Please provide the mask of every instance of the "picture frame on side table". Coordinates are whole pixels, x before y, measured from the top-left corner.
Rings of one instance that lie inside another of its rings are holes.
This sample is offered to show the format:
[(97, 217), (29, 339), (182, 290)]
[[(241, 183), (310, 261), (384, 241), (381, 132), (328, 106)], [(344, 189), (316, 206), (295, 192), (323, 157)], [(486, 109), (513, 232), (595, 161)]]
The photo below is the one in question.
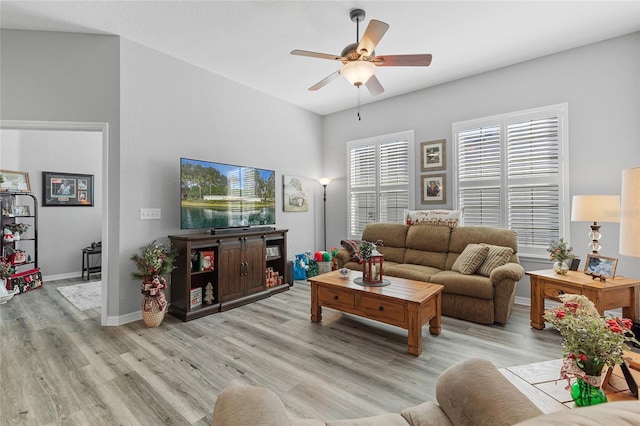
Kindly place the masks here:
[(71, 173), (42, 171), (42, 206), (65, 206), (88, 207), (94, 206), (94, 175)]
[(615, 277), (615, 273), (617, 266), (618, 258), (606, 257), (594, 254), (588, 254), (586, 259), (584, 273), (591, 276), (595, 279), (597, 278), (604, 282), (607, 279), (612, 279)]
[(426, 142), (422, 142), (420, 145), (421, 171), (424, 172), (439, 170), (444, 170), (446, 167), (446, 139), (438, 140)]
[(12, 213), (14, 217), (26, 216), (30, 216), (30, 209), (28, 205), (15, 205), (17, 206), (13, 206), (13, 210)]
[(446, 204), (446, 174), (438, 174), (436, 175), (430, 175), (422, 176), (421, 183), (421, 196), (423, 204)]
[(31, 192), (31, 190), (28, 172), (13, 171), (5, 170), (0, 170), (0, 192)]

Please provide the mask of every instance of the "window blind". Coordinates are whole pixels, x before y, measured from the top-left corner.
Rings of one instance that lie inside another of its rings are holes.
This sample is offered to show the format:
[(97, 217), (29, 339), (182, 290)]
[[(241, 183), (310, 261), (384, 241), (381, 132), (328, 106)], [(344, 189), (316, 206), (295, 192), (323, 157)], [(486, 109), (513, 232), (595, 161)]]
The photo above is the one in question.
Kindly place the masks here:
[(562, 201), (568, 197), (568, 189), (562, 183), (568, 171), (568, 165), (563, 160), (562, 152), (566, 152), (567, 138), (566, 134), (567, 104), (563, 104), (454, 124), (454, 191), (457, 195), (455, 202), (457, 208), (463, 209), (464, 225), (493, 226), (512, 229), (518, 232), (519, 249), (521, 253), (536, 256), (546, 256), (545, 250), (550, 241), (565, 236), (568, 231), (566, 220), (568, 214)]

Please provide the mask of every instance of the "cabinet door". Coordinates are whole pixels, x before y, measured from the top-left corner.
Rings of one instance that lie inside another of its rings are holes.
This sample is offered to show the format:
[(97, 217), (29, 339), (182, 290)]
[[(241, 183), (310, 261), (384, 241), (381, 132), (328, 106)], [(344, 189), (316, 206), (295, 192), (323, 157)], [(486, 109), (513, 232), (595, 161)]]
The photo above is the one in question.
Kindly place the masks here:
[(265, 282), (264, 275), (266, 266), (264, 242), (262, 239), (250, 239), (245, 241), (244, 262), (246, 262), (247, 273), (245, 277), (245, 286), (246, 294), (252, 294), (261, 291), (265, 289)]
[(221, 242), (219, 252), (218, 275), (218, 279), (219, 301), (222, 302), (234, 299), (244, 295), (244, 275), (245, 268), (243, 262), (243, 246), (240, 241), (230, 241), (226, 242)]

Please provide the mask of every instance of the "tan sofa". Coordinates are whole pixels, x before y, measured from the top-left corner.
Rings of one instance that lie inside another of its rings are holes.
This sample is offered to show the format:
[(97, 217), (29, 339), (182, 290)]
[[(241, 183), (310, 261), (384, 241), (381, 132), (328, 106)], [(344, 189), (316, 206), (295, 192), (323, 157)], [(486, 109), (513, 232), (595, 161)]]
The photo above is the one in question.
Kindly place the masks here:
[(250, 425), (275, 426), (396, 426), (431, 426), (502, 426), (513, 425), (530, 426), (553, 425), (563, 426), (572, 425), (637, 425), (640, 418), (640, 402), (634, 401), (606, 403), (589, 407), (565, 410), (545, 415), (495, 368), (491, 362), (475, 357), (450, 367), (441, 374), (436, 383), (436, 402), (425, 402), (397, 413), (392, 413), (371, 417), (348, 420), (323, 421), (314, 419), (295, 419), (290, 417), (278, 396), (272, 391), (262, 387), (246, 386), (235, 386), (225, 389), (216, 400), (213, 415), (213, 426), (246, 426)]
[[(362, 235), (362, 240), (379, 243), (377, 248), (384, 256), (383, 275), (411, 279), (445, 285), (442, 296), (442, 314), (448, 316), (485, 324), (506, 323), (510, 315), (514, 303), (516, 283), (524, 277), (524, 270), (519, 263), (517, 254), (518, 248), (516, 231), (489, 227), (455, 227), (428, 225), (411, 226), (393, 223), (374, 223), (366, 226)], [(476, 274), (467, 275), (451, 270), (453, 263), (468, 245), (481, 243), (510, 248), (514, 251), (507, 264), (494, 268), (488, 276)], [(362, 270), (362, 265), (350, 260), (350, 254), (342, 248), (336, 256), (340, 268), (344, 267), (354, 270)]]

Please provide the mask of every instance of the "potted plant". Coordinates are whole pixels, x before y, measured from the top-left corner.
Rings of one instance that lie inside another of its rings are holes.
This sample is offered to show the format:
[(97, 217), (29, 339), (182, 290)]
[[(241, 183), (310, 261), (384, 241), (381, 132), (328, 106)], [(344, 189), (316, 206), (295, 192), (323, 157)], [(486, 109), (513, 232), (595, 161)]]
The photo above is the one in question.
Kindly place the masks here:
[(561, 237), (558, 241), (552, 241), (547, 249), (550, 255), (550, 260), (554, 261), (553, 268), (554, 272), (561, 274), (567, 274), (569, 270), (569, 265), (565, 262), (569, 259), (575, 258), (575, 256), (572, 252), (573, 248), (569, 246)]
[(633, 324), (631, 320), (625, 318), (601, 317), (594, 305), (585, 295), (564, 294), (559, 297), (564, 306), (544, 311), (544, 318), (549, 322), (559, 331), (563, 338), (563, 353), (564, 359), (561, 375), (562, 379), (576, 378), (576, 382), (571, 387), (571, 395), (578, 406), (593, 405), (607, 401), (606, 396), (600, 387), (602, 380), (602, 370), (605, 365), (612, 367), (623, 362), (623, 350), (629, 350), (628, 343), (638, 343), (631, 330)]
[(174, 264), (177, 253), (164, 244), (158, 244), (154, 240), (153, 242), (141, 248), (139, 253), (133, 254), (131, 258), (138, 270), (131, 273), (132, 278), (141, 279), (141, 293), (143, 294), (142, 309), (142, 315), (144, 323), (148, 327), (157, 327), (162, 321), (166, 312), (167, 302), (165, 297), (164, 290), (167, 286), (164, 276), (168, 275), (175, 268)]

